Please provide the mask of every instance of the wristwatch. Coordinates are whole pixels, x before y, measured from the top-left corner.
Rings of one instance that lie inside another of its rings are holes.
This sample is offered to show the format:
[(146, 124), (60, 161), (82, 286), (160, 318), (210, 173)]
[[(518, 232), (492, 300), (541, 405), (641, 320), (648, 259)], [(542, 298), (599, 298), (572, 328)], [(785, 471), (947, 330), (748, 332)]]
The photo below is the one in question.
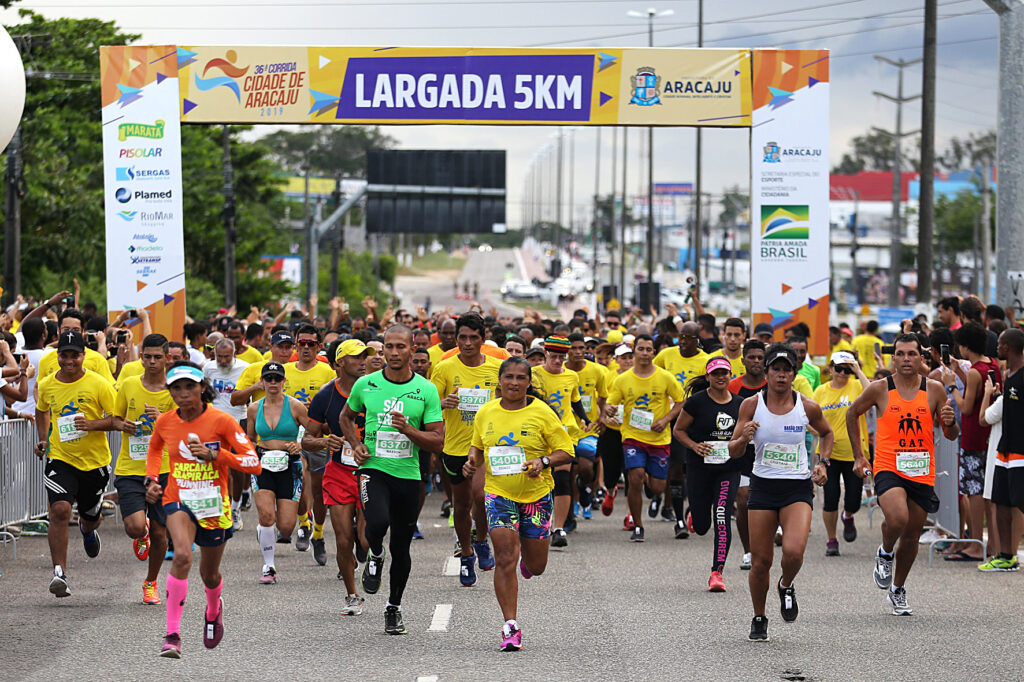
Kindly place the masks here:
[(548, 456), (542, 456), (540, 459), (544, 468), (549, 468), (550, 466), (550, 460)]
[(950, 386), (946, 386), (946, 391), (948, 395), (952, 395), (954, 390), (955, 390), (955, 385), (948, 385)]

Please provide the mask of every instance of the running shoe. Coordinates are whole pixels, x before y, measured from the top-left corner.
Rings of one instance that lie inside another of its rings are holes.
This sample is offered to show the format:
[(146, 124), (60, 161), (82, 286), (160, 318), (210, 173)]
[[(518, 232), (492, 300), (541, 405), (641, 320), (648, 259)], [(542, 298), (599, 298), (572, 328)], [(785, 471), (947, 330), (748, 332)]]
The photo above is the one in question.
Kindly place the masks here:
[(777, 529), (774, 540), (775, 546), (780, 547), (782, 546), (783, 535), (782, 530), (780, 525)]
[(454, 543), (453, 554), (454, 557), (458, 558), (462, 556), (461, 544), (457, 538)]
[(895, 591), (891, 589), (888, 590), (888, 600), (892, 610), (892, 614), (898, 616), (908, 616), (913, 614), (913, 610), (909, 605), (907, 600), (905, 587), (898, 587)]
[(521, 557), (519, 564), (519, 568), (520, 572), (524, 579), (531, 579), (534, 575), (527, 569)]
[(605, 498), (607, 491), (604, 487), (598, 487), (596, 491), (594, 491), (594, 498), (591, 504), (601, 504)]
[(634, 529), (635, 525), (631, 514), (627, 514), (625, 518), (623, 523), (622, 530), (627, 531), (631, 531)]
[(147, 521), (146, 528), (146, 533), (142, 537), (133, 539), (133, 553), (140, 561), (144, 561), (148, 559), (150, 550), (150, 544), (149, 525)]
[(651, 499), (648, 510), (648, 514), (650, 518), (657, 518), (659, 510), (661, 506), (661, 498), (662, 497), (658, 496)]
[(440, 516), (446, 518), (450, 516), (451, 512), (451, 504), (450, 500), (446, 499), (442, 501), (440, 512)]
[(635, 526), (632, 531), (630, 537), (630, 541), (639, 543), (640, 542), (644, 542), (644, 528), (641, 526)]
[(841, 515), (841, 519), (844, 527), (843, 530), (843, 538), (845, 542), (850, 543), (854, 542), (857, 537), (857, 530), (855, 524), (853, 515), (847, 516), (845, 510)]
[(828, 540), (827, 540), (825, 556), (840, 556), (838, 540), (839, 539), (833, 538)]
[(267, 585), (272, 584), (276, 584), (276, 568), (265, 565), (264, 564), (261, 577), (259, 583)]
[(181, 640), (179, 634), (173, 633), (165, 636), (161, 651), (159, 655), (161, 657), (179, 659), (181, 658)]
[(1018, 571), (1020, 567), (1016, 555), (1010, 559), (1002, 558), (998, 556), (994, 556), (986, 562), (978, 565), (978, 570), (984, 572), (1007, 572)]
[(550, 547), (566, 547), (568, 543), (567, 540), (567, 533), (562, 529), (555, 529), (551, 532)]
[(454, 528), (454, 515), (452, 514), (450, 515), (449, 515), (447, 520), (447, 524), (449, 528)]
[(368, 554), (361, 576), (361, 584), (364, 591), (368, 594), (376, 594), (380, 588), (381, 580), (381, 574), (383, 569), (385, 558), (385, 554), (382, 548), (382, 554), (378, 557)]
[(243, 522), (240, 511), (232, 510), (232, 532), (237, 533), (241, 531), (243, 527)]
[(591, 505), (593, 500), (593, 492), (590, 487), (583, 485), (578, 485), (579, 497), (579, 505), (582, 507), (586, 507)]
[(604, 516), (610, 516), (614, 510), (614, 502), (617, 492), (617, 488), (614, 488), (605, 494), (601, 502), (601, 511)]
[(355, 545), (355, 553), (356, 559), (358, 563), (365, 563), (367, 559), (367, 550), (357, 541)]
[(577, 521), (576, 517), (574, 513), (570, 513), (567, 517), (563, 528), (567, 533), (574, 532), (577, 528)]
[(174, 549), (169, 547), (166, 551), (165, 554), (164, 559), (165, 561), (169, 561), (173, 560), (174, 554)]
[(161, 601), (156, 581), (144, 581), (143, 588), (143, 596), (142, 603), (148, 605), (157, 605), (161, 604)]
[(362, 606), (365, 599), (358, 595), (347, 595), (345, 599), (345, 605), (340, 613), (346, 616), (357, 616), (362, 614)]
[(417, 522), (416, 529), (413, 534), (413, 540), (421, 540), (426, 539), (422, 532), (422, 527), (420, 522)]
[(662, 506), (660, 515), (662, 521), (667, 522), (673, 522), (676, 520), (673, 508), (668, 503)]
[(500, 650), (505, 652), (522, 650), (522, 632), (520, 628), (516, 627), (511, 627), (507, 624), (503, 626), (502, 635), (502, 641)]
[[(207, 649), (213, 649), (218, 645), (222, 638), (224, 633), (223, 622), (223, 601), (221, 598), (218, 612), (216, 616), (213, 620), (205, 619), (204, 638), (204, 644)], [(204, 619), (205, 617), (205, 609), (204, 611)]]
[(407, 632), (403, 622), (401, 612), (399, 607), (387, 605), (385, 611), (385, 633), (392, 635), (401, 635)]
[(297, 531), (296, 536), (295, 547), (296, 551), (307, 551), (310, 545), (310, 529), (300, 526)]
[(58, 568), (55, 568), (53, 577), (49, 584), (49, 591), (57, 597), (61, 598), (70, 596), (69, 579), (63, 571), (58, 572)]
[(726, 591), (722, 575), (720, 571), (712, 571), (708, 584), (708, 592), (724, 592)]
[(252, 497), (250, 491), (246, 491), (248, 490), (242, 492), (240, 499), (240, 510), (244, 512), (251, 510), (252, 504)]
[(694, 529), (693, 524), (692, 515), (689, 509), (687, 509), (685, 515), (686, 526), (689, 532), (694, 534)]
[(460, 582), (462, 586), (473, 586), (476, 582), (476, 575), (474, 567), (475, 559), (474, 555), (461, 557)]
[(795, 587), (792, 585), (787, 588), (781, 587), (781, 577), (777, 587), (780, 598), (780, 610), (782, 617), (785, 622), (792, 622), (796, 620), (798, 615), (798, 606), (795, 595)]
[(582, 508), (582, 519), (589, 520), (593, 518), (592, 505), (587, 505)]
[(879, 547), (876, 557), (876, 565), (873, 572), (874, 582), (879, 589), (887, 589), (891, 586), (893, 579), (893, 573), (894, 555), (891, 555), (887, 558), (882, 555), (882, 548)]
[(316, 563), (321, 566), (326, 565), (327, 557), (324, 538), (315, 539), (317, 538), (311, 539), (311, 544), (313, 552), (313, 557)]
[(749, 552), (742, 554), (740, 569), (743, 570), (750, 570), (752, 561), (752, 554)]
[[(88, 557), (95, 558), (99, 555), (101, 548), (101, 543), (98, 531), (94, 530), (88, 533), (82, 531), (83, 546)], [(81, 522), (79, 525), (81, 531)]]
[(764, 616), (756, 616), (752, 619), (750, 631), (748, 637), (750, 641), (769, 641), (768, 631), (767, 633), (768, 619)]
[(683, 521), (676, 521), (674, 526), (675, 538), (678, 539), (687, 539), (690, 533), (689, 532), (686, 525)]
[(495, 560), (488, 543), (486, 540), (473, 543), (474, 551), (475, 552), (480, 570), (485, 571), (493, 570), (495, 566)]

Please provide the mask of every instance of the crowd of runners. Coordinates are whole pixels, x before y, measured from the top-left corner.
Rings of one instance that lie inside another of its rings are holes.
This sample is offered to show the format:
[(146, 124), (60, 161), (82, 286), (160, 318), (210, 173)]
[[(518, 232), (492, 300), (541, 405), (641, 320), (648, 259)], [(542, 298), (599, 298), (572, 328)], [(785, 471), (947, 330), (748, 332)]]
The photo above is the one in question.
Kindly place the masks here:
[[(229, 539), (249, 537), (235, 551), (251, 554), (253, 586), (287, 582), (274, 557), (284, 548), (310, 553), (313, 561), (326, 566), (325, 524), (332, 526), (338, 578), (347, 593), (338, 613), (357, 617), (388, 576), (383, 630), (394, 635), (406, 633), (401, 606), (412, 567), (410, 550), (427, 493), (440, 495), (454, 533), (459, 585), (474, 586), (478, 571), (491, 571), (501, 616), (500, 649), (511, 652), (523, 647), (523, 629), (517, 619), (518, 580), (539, 577), (548, 568), (549, 548), (586, 547), (572, 532), (596, 514), (621, 514), (630, 542), (670, 542), (713, 533), (707, 590), (723, 593), (734, 523), (753, 606), (749, 640), (768, 640), (768, 600), (777, 546), (782, 550), (775, 581), (783, 621), (798, 619), (797, 578), (807, 550), (840, 555), (839, 531), (847, 544), (857, 539), (856, 514), (873, 497), (885, 516), (874, 563), (858, 570), (872, 574), (894, 615), (909, 615), (908, 582), (926, 517), (937, 512), (935, 439), (960, 441), (960, 500), (964, 538), (983, 542), (952, 542), (946, 560), (974, 562), (981, 571), (1017, 571), (1024, 503), (1024, 420), (1015, 419), (1024, 402), (1024, 333), (999, 309), (972, 298), (942, 300), (931, 326), (924, 315), (906, 322), (890, 344), (882, 340), (876, 322), (829, 328), (827, 355), (811, 358), (808, 326), (755, 324), (733, 317), (718, 321), (694, 299), (694, 309), (647, 316), (638, 310), (574, 311), (570, 320), (549, 320), (532, 311), (513, 319), (472, 303), (468, 312), (401, 310), (353, 318), (344, 304), (332, 300), (328, 319), (285, 309), (275, 319), (254, 309), (245, 320), (226, 311), (185, 325), (186, 344), (152, 333), (145, 311), (127, 311), (113, 321), (81, 311), (66, 291), (2, 317), (3, 395), (8, 416), (34, 419), (49, 505), (50, 593), (61, 599), (73, 594), (66, 561), (70, 525), (90, 558), (101, 553), (100, 527), (115, 499), (127, 539), (119, 542), (104, 528), (108, 551), (130, 551), (148, 566), (141, 601), (166, 606), (166, 634), (159, 655), (181, 657), (180, 625), (196, 547), (206, 596), (204, 646), (215, 648), (225, 633), (220, 563)], [(828, 538), (824, 547), (807, 548), (817, 486), (823, 487), (820, 520)], [(108, 431), (121, 431), (111, 496)], [(255, 506), (258, 525), (243, 534), (242, 513)], [(673, 523), (663, 533), (644, 525), (658, 517)]]

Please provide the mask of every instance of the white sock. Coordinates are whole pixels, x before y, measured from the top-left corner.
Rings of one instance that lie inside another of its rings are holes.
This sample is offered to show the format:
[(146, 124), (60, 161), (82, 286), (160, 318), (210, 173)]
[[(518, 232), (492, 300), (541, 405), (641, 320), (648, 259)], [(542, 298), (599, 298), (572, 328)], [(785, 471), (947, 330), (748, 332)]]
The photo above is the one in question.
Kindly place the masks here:
[(898, 586), (894, 584), (893, 583), (890, 587), (890, 591), (894, 594), (898, 591), (897, 590), (901, 588), (903, 586)]
[(232, 500), (231, 507), (233, 515), (237, 514), (240, 508), (241, 502), (240, 500)]
[(54, 576), (58, 577), (63, 575), (64, 573), (63, 569), (61, 565), (55, 565), (53, 570), (54, 574)]
[(386, 605), (389, 608), (394, 608), (400, 611), (402, 606), (398, 605), (394, 605), (389, 600)]
[(887, 552), (884, 549), (880, 544), (878, 551), (879, 555), (883, 557), (884, 558), (890, 559), (893, 557), (893, 553)]
[(518, 622), (514, 619), (509, 619), (505, 624), (503, 629), (506, 636), (510, 634), (514, 629), (518, 629)]
[(275, 526), (269, 526), (257, 525), (256, 534), (262, 555), (266, 564), (270, 568), (275, 568), (274, 561), (275, 545), (276, 541)]

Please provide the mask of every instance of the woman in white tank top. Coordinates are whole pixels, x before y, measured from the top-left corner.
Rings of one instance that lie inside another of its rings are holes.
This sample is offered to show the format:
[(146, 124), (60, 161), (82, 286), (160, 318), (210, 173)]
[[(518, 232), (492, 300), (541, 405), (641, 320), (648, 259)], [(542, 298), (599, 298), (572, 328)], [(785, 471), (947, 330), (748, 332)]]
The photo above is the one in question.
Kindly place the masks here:
[[(782, 526), (782, 575), (778, 584), (781, 614), (785, 621), (792, 622), (799, 615), (793, 582), (802, 564), (812, 517), (813, 483), (822, 486), (827, 479), (826, 464), (832, 450), (834, 435), (818, 404), (794, 391), (791, 386), (799, 365), (795, 353), (787, 344), (773, 344), (766, 352), (767, 385), (764, 390), (744, 401), (729, 449), (732, 457), (741, 457), (749, 443), (754, 445), (755, 457), (748, 504), (750, 546), (752, 555), (750, 585), (754, 614), (749, 637), (752, 641), (768, 640), (765, 606), (774, 554), (774, 541), (777, 527)], [(821, 446), (812, 470), (809, 466), (805, 437), (809, 426), (819, 435)]]

